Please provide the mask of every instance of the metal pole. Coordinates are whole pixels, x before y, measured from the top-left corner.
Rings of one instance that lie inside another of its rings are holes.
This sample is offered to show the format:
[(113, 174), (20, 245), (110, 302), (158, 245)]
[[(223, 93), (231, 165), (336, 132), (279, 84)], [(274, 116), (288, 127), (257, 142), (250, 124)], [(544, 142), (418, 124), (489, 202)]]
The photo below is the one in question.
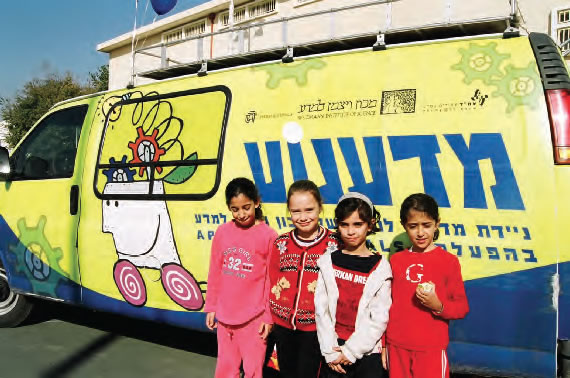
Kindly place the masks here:
[(131, 51), (131, 80), (129, 84), (130, 86), (134, 86), (135, 76), (135, 71), (134, 67), (135, 61), (135, 52), (134, 48), (135, 44), (135, 39), (137, 22), (138, 4), (138, 0), (135, 0), (135, 11), (134, 24), (132, 36)]

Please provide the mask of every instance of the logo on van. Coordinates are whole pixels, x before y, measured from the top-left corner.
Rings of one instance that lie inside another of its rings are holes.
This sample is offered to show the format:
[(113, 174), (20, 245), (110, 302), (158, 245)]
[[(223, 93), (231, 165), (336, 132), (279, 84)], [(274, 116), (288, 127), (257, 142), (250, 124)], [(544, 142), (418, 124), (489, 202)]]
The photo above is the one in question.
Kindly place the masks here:
[(390, 114), (411, 113), (415, 113), (416, 101), (416, 89), (402, 89), (404, 90), (382, 91), (382, 97), (380, 114)]

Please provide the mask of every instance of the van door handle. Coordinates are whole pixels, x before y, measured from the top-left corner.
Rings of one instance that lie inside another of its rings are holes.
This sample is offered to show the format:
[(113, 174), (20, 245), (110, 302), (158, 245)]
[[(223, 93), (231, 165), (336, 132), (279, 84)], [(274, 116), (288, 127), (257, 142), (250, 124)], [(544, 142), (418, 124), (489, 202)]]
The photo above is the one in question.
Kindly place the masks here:
[(79, 189), (78, 185), (72, 185), (70, 192), (70, 214), (75, 216), (78, 212), (79, 198)]

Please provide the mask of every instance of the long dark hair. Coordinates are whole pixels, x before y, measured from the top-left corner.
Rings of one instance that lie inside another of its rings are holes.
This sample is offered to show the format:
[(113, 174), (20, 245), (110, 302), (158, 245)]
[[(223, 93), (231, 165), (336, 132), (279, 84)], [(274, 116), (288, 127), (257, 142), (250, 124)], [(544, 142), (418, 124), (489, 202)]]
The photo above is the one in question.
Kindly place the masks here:
[[(410, 210), (415, 210), (426, 214), (436, 222), (436, 223), (440, 221), (438, 205), (434, 198), (424, 193), (417, 193), (409, 196), (404, 200), (401, 206), (400, 213), (400, 221), (403, 227), (405, 226)], [(433, 240), (436, 241), (439, 236), (439, 229), (436, 229)]]
[(258, 190), (256, 186), (252, 181), (248, 179), (243, 177), (239, 177), (232, 180), (227, 184), (225, 191), (226, 205), (229, 206), (231, 199), (240, 195), (243, 194), (254, 202), (259, 202), (259, 206), (255, 208), (255, 218), (258, 220), (263, 220), (263, 212), (261, 208), (261, 198), (259, 194)]

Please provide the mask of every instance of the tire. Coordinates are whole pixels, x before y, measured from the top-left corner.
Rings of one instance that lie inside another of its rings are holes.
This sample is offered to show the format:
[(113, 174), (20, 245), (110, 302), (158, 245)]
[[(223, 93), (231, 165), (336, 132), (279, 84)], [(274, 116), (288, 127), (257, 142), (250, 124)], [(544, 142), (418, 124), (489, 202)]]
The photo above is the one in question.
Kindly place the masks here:
[(12, 291), (9, 286), (5, 269), (0, 266), (0, 328), (14, 327), (22, 323), (28, 316), (32, 308), (32, 304), (23, 296)]

